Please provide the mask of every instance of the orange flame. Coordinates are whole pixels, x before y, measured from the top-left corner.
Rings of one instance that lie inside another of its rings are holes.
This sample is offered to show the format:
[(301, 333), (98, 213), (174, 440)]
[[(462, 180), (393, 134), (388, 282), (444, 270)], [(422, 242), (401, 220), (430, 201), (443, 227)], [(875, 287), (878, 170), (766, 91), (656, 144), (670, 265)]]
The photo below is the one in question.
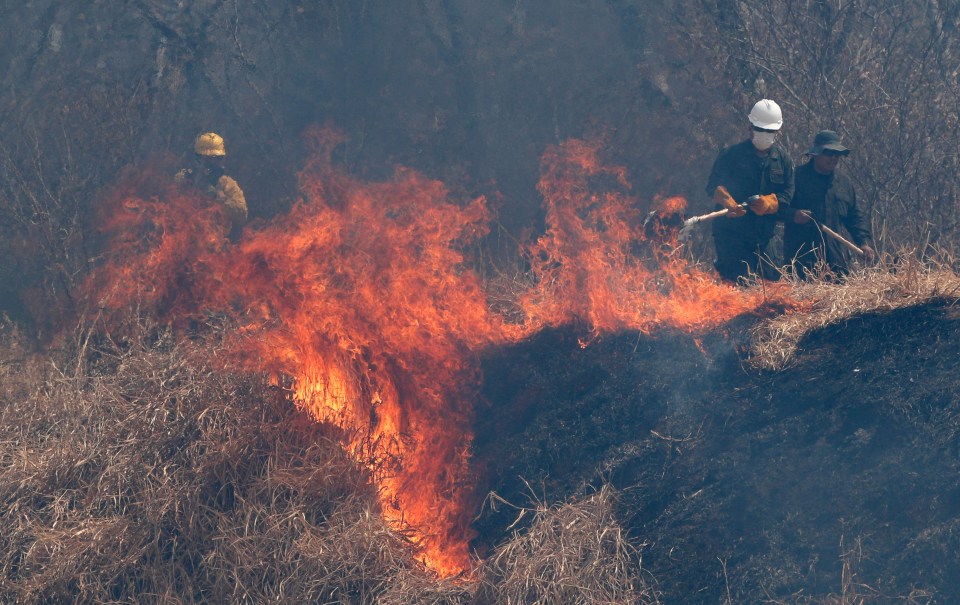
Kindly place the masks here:
[[(594, 332), (633, 329), (645, 331), (662, 324), (691, 329), (712, 328), (736, 315), (755, 309), (763, 302), (763, 294), (733, 288), (720, 283), (711, 275), (691, 266), (680, 254), (677, 246), (646, 240), (637, 202), (626, 193), (628, 185), (623, 167), (604, 167), (598, 160), (599, 144), (573, 140), (547, 150), (542, 162), (542, 176), (539, 187), (547, 207), (547, 232), (532, 246), (531, 255), (535, 273), (539, 276), (538, 287), (523, 299), (529, 316), (549, 325), (585, 321)], [(682, 198), (668, 198), (657, 207), (656, 212), (665, 213), (686, 206)]]
[[(340, 428), (347, 448), (375, 473), (385, 517), (419, 544), (426, 565), (446, 576), (469, 568), (469, 521), (474, 509), (474, 482), (469, 463), (473, 398), (480, 378), (474, 357), (480, 349), (525, 338), (543, 326), (583, 322), (594, 332), (628, 329), (648, 330), (663, 323), (693, 329), (713, 326), (760, 304), (759, 295), (730, 288), (691, 266), (668, 243), (646, 241), (624, 169), (600, 165), (597, 145), (574, 140), (546, 151), (539, 188), (547, 205), (547, 232), (529, 248), (535, 284), (518, 302), (528, 317), (523, 325), (507, 322), (489, 308), (480, 278), (468, 268), (461, 250), (486, 234), (491, 217), (483, 197), (462, 205), (451, 203), (444, 184), (402, 168), (386, 183), (363, 183), (332, 165), (331, 151), (342, 139), (328, 128), (308, 133), (313, 152), (299, 176), (302, 198), (290, 212), (257, 229), (248, 229), (237, 244), (226, 242), (226, 217), (195, 191), (184, 191), (153, 178), (126, 179), (108, 199), (102, 221), (112, 255), (90, 283), (108, 309), (143, 302), (170, 318), (198, 317), (210, 312), (229, 315), (241, 326), (228, 346), (252, 369), (290, 378), (294, 401), (320, 421)], [(670, 198), (659, 205), (664, 214), (681, 207), (682, 198)]]

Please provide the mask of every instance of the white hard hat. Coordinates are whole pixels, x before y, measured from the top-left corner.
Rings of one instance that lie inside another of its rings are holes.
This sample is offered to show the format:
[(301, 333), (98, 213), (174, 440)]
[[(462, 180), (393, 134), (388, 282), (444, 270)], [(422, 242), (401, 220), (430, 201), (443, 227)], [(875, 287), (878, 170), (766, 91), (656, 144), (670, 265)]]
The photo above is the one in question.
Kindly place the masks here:
[(762, 99), (754, 105), (748, 116), (749, 120), (753, 126), (767, 130), (779, 130), (782, 125), (782, 113), (778, 104), (772, 100), (766, 99)]

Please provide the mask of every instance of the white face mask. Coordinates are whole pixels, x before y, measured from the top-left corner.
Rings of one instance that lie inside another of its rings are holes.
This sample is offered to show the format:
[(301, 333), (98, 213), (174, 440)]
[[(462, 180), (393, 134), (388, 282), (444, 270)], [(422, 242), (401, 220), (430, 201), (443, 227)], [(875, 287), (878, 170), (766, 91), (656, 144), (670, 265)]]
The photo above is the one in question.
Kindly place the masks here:
[(764, 132), (754, 131), (752, 134), (752, 141), (755, 148), (761, 151), (766, 151), (774, 144), (777, 134), (772, 132)]

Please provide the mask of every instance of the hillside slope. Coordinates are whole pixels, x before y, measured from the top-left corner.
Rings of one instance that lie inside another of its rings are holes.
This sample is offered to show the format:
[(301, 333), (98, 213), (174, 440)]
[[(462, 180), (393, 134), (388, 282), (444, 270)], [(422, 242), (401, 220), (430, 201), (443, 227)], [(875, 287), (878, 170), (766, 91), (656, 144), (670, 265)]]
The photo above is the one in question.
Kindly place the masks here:
[[(960, 310), (948, 303), (936, 302), (893, 311), (864, 314), (808, 335), (793, 366), (779, 372), (753, 371), (736, 350), (745, 337), (742, 326), (697, 342), (684, 334), (617, 335), (581, 348), (572, 332), (554, 332), (485, 360), (485, 393), (488, 400), (477, 442), (480, 460), (485, 460), (490, 488), (514, 504), (528, 503), (531, 495), (547, 499), (572, 496), (608, 480), (623, 491), (622, 513), (636, 540), (644, 542), (644, 565), (660, 583), (665, 602), (722, 603), (729, 590), (734, 602), (758, 602), (798, 595), (826, 597), (863, 582), (859, 593), (892, 598), (913, 595), (917, 602), (954, 603), (960, 599), (958, 455), (960, 420)], [(486, 510), (478, 524), (493, 542), (516, 517), (516, 509)]]

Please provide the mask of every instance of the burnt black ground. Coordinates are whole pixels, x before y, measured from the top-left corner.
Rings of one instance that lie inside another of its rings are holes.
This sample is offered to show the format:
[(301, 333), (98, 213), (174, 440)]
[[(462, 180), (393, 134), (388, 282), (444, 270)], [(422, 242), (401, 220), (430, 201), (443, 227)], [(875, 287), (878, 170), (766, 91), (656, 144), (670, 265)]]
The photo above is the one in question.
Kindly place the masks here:
[[(960, 603), (960, 394), (960, 308), (938, 302), (889, 312), (862, 315), (808, 335), (794, 364), (780, 372), (750, 370), (741, 353), (752, 319), (744, 318), (697, 343), (690, 335), (672, 332), (608, 335), (581, 349), (575, 331), (555, 331), (489, 357), (484, 361), (486, 407), (478, 412), (476, 454), (489, 488), (513, 503), (529, 505), (531, 494), (548, 503), (575, 497), (606, 480), (622, 490), (622, 518), (642, 551), (645, 568), (657, 578), (667, 603), (725, 603), (728, 586), (734, 603), (841, 593), (843, 553), (860, 581), (879, 592), (879, 603), (920, 590), (933, 593), (932, 603)], [(517, 511), (486, 508), (477, 522), (480, 546), (502, 540)]]

